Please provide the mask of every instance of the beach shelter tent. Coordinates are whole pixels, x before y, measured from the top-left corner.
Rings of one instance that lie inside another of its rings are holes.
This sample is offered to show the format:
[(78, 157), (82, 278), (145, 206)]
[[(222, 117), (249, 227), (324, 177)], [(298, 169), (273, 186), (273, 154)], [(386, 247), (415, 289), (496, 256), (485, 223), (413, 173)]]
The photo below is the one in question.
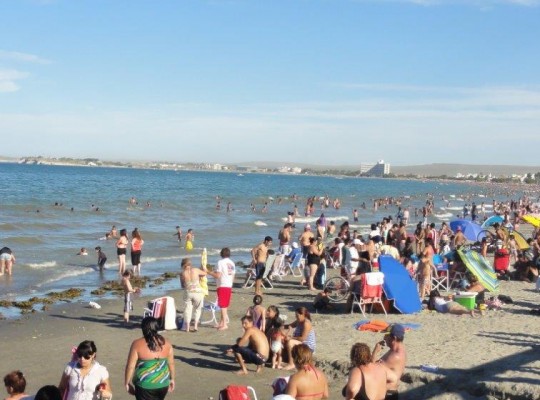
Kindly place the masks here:
[(485, 236), (485, 232), (480, 225), (469, 220), (459, 219), (450, 222), (450, 227), (454, 233), (460, 228), (464, 235), (468, 240), (474, 242), (479, 241)]
[(499, 286), (499, 282), (496, 274), (493, 268), (482, 255), (472, 250), (463, 250), (461, 249), (456, 251), (468, 270), (477, 277), (480, 283), (490, 292), (494, 292), (498, 290)]
[(501, 216), (497, 215), (493, 215), (484, 221), (481, 226), (483, 229), (487, 229), (488, 228), (496, 223), (502, 224), (502, 223), (504, 220)]
[(393, 300), (395, 309), (404, 314), (410, 314), (422, 311), (422, 305), (419, 296), (416, 284), (410, 277), (408, 272), (404, 266), (390, 255), (380, 255), (379, 262), (380, 271), (384, 273), (384, 279), (383, 290), (388, 300)]
[(521, 217), (524, 221), (532, 225), (537, 228), (540, 227), (540, 219), (532, 215), (525, 215)]

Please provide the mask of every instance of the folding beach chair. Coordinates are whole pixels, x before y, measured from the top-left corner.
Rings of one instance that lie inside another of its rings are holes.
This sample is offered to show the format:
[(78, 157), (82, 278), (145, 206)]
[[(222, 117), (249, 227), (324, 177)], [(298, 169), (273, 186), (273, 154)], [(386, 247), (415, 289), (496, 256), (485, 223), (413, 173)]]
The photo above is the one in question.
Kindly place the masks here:
[(302, 253), (298, 253), (293, 260), (289, 263), (287, 263), (286, 267), (291, 273), (294, 277), (301, 277), (303, 276), (302, 267), (302, 262), (303, 260)]
[(272, 271), (270, 273), (270, 278), (272, 279), (276, 278), (282, 281), (283, 277), (287, 275), (287, 263), (285, 254), (281, 254), (276, 256), (276, 258), (272, 267)]
[[(265, 265), (265, 270), (264, 274), (262, 278), (263, 282), (263, 287), (266, 288), (265, 283), (266, 281), (272, 289), (273, 288), (272, 284), (268, 278), (269, 274), (272, 269), (274, 262), (277, 256), (273, 254), (268, 256)], [(243, 288), (250, 288), (254, 286), (256, 275), (255, 268), (248, 268), (247, 271), (246, 279), (244, 283)]]
[(449, 275), (448, 264), (444, 262), (443, 258), (440, 254), (435, 254), (432, 259), (435, 268), (432, 272), (431, 282), (432, 286), (432, 290), (448, 291), (450, 288)]
[(358, 306), (364, 317), (366, 318), (365, 309), (366, 305), (370, 304), (370, 313), (372, 312), (373, 304), (380, 304), (385, 316), (388, 316), (382, 299), (384, 278), (383, 272), (370, 272), (363, 274), (361, 280), (361, 293), (350, 293), (353, 297), (351, 313), (353, 313), (355, 305)]
[(219, 400), (257, 400), (257, 397), (254, 388), (250, 386), (228, 385), (227, 387), (219, 392)]
[[(205, 300), (203, 305), (202, 312), (202, 313), (206, 312), (210, 312), (211, 314), (211, 318), (205, 321), (201, 321), (200, 324), (211, 324), (218, 325), (218, 320), (216, 314), (216, 312), (220, 312), (221, 308), (218, 306), (217, 299), (213, 302), (209, 302)], [(228, 316), (227, 319), (226, 323), (228, 324), (229, 323)]]

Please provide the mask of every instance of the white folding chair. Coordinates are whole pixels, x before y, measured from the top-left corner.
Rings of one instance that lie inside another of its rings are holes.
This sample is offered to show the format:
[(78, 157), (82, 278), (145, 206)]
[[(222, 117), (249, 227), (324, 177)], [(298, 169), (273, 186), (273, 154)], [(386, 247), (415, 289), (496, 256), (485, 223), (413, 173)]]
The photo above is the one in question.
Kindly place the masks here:
[[(215, 302), (210, 302), (204, 301), (202, 312), (210, 312), (211, 314), (211, 318), (205, 321), (201, 321), (200, 324), (209, 324), (213, 323), (216, 327), (218, 324), (218, 320), (216, 314), (216, 312), (220, 312), (221, 310), (217, 303), (217, 298)], [(227, 315), (227, 320), (225, 321), (228, 325), (229, 321), (229, 319)]]
[(269, 277), (272, 270), (277, 257), (275, 254), (271, 254), (273, 255), (268, 255), (265, 265), (265, 269), (264, 273), (262, 277), (262, 286), (267, 289), (268, 288), (265, 284), (265, 282), (270, 286), (268, 287), (273, 289), (273, 287), (272, 283), (269, 278)]
[(436, 254), (433, 257), (433, 263), (435, 268), (432, 270), (432, 274), (431, 279), (432, 290), (448, 291), (450, 288), (449, 275), (448, 264), (444, 263), (443, 259), (440, 255)]

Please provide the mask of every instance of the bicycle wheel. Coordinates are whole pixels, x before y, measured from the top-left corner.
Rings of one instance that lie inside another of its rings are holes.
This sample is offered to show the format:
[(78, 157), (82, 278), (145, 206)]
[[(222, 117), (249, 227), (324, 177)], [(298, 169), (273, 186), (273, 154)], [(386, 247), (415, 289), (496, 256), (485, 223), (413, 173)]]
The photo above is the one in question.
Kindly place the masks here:
[(350, 286), (348, 282), (344, 278), (340, 277), (333, 277), (325, 282), (324, 289), (329, 290), (328, 297), (331, 302), (338, 302), (344, 300), (347, 296), (350, 290)]

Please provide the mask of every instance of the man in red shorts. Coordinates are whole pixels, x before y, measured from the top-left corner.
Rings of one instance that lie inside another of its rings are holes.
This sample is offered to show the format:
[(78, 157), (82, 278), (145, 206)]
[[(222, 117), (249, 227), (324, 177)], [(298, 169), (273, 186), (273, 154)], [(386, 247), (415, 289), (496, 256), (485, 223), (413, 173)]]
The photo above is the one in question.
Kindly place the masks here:
[(230, 248), (223, 248), (220, 253), (222, 258), (218, 262), (214, 271), (208, 273), (216, 279), (217, 283), (217, 291), (218, 305), (221, 309), (221, 319), (217, 327), (218, 330), (224, 330), (228, 328), (228, 309), (230, 302), (235, 272), (235, 264), (230, 258)]

